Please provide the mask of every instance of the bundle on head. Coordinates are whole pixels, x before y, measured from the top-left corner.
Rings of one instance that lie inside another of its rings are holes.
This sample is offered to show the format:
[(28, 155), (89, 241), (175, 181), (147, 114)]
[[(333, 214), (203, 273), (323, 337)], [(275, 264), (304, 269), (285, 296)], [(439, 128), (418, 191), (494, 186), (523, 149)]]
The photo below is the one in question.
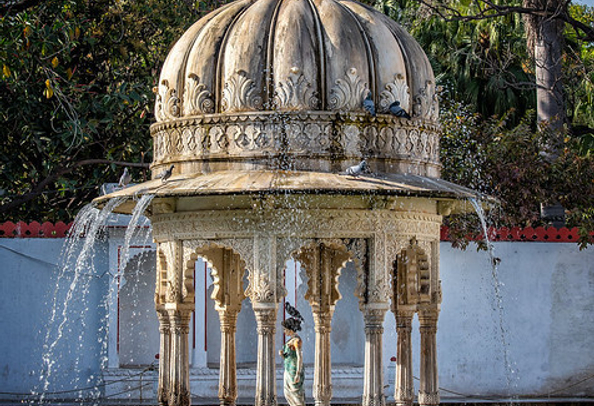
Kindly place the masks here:
[(295, 318), (291, 317), (291, 318), (285, 320), (281, 322), (281, 324), (285, 329), (290, 330), (294, 332), (301, 330), (301, 321)]

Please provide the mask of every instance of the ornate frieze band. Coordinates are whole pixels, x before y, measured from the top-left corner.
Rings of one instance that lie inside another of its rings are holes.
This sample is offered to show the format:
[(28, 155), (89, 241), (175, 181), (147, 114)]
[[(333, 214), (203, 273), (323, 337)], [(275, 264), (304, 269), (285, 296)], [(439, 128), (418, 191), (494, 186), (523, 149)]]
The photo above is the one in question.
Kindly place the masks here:
[[(372, 119), (363, 113), (342, 113), (320, 112), (298, 113), (284, 112), (286, 113), (253, 113), (218, 115), (209, 115), (154, 124), (150, 129), (154, 140), (154, 163), (158, 164), (167, 159), (184, 160), (206, 159), (216, 157), (250, 157), (264, 154), (287, 153), (327, 154), (336, 152), (336, 147), (340, 147), (342, 155), (356, 157), (372, 154), (380, 158), (404, 159), (412, 161), (420, 161), (439, 165), (439, 129), (435, 124), (403, 119), (387, 115), (379, 115)], [(289, 107), (296, 102), (288, 98), (283, 101)]]
[[(387, 210), (325, 210), (321, 209), (299, 210), (275, 209), (264, 215), (258, 214), (251, 210), (225, 211), (206, 211), (197, 213), (164, 214), (153, 216), (153, 235), (156, 240), (186, 239), (229, 239), (226, 243), (235, 245), (241, 239), (260, 233), (276, 235), (280, 237), (302, 233), (302, 238), (342, 238), (371, 236), (379, 232), (385, 232), (394, 239), (408, 241), (411, 236), (417, 236), (418, 241), (439, 239), (441, 216), (422, 213), (406, 213)], [(290, 223), (278, 219), (293, 219)], [(242, 249), (247, 250), (247, 245)], [(241, 222), (236, 219), (241, 218)]]

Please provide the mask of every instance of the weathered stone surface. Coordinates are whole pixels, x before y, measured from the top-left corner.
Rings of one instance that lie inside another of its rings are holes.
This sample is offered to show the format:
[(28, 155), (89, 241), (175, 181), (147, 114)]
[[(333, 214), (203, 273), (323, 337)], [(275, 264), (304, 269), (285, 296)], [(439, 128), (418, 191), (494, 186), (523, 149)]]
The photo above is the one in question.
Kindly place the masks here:
[[(157, 122), (151, 129), (155, 147), (153, 173), (157, 175), (165, 166), (176, 163), (175, 173), (205, 172), (235, 168), (250, 169), (254, 168), (317, 170), (327, 172), (342, 170), (364, 158), (372, 160), (371, 167), (378, 172), (393, 173), (411, 172), (434, 178), (439, 177), (440, 169), (439, 158), (438, 91), (429, 61), (417, 42), (395, 22), (378, 11), (351, 0), (313, 2), (308, 0), (239, 0), (214, 11), (197, 22), (178, 40), (166, 59), (156, 89), (155, 115)], [(412, 116), (411, 121), (389, 115), (389, 105), (397, 100)], [(371, 116), (363, 107), (363, 101), (370, 93), (378, 116)]]

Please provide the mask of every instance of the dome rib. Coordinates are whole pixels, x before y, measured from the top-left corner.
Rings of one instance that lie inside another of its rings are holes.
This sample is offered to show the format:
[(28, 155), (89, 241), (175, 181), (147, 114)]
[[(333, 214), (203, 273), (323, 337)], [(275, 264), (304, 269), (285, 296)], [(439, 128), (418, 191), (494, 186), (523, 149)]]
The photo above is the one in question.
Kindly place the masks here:
[(281, 6), (283, 1), (281, 0), (277, 0), (275, 8), (267, 31), (268, 33), (267, 43), (266, 58), (264, 65), (265, 83), (265, 88), (263, 93), (265, 98), (264, 103), (265, 106), (272, 106), (272, 102), (274, 95), (274, 82), (273, 75), (275, 74), (274, 69), (274, 40), (276, 27)]
[(249, 9), (257, 0), (252, 0), (247, 4), (235, 15), (230, 23), (226, 25), (224, 34), (219, 47), (216, 58), (215, 85), (213, 91), (215, 106), (215, 112), (221, 112), (222, 92), (222, 86), (221, 79), (223, 76), (223, 68), (225, 48), (229, 37), (229, 34), (237, 22)]
[[(189, 64), (191, 52), (186, 52), (183, 60), (180, 66), (180, 74), (178, 77), (178, 82), (177, 86), (180, 95), (184, 95), (186, 88), (187, 84), (186, 84), (188, 77)], [(231, 3), (217, 10), (217, 12), (213, 15), (206, 21), (202, 25), (196, 32), (193, 37), (188, 47), (189, 50), (193, 49), (197, 41), (205, 30), (213, 20), (215, 20), (226, 10), (233, 4)], [(183, 108), (184, 104), (182, 99), (182, 115), (187, 113)], [(190, 74), (195, 72), (189, 72)]]
[(372, 49), (369, 36), (367, 32), (354, 12), (348, 7), (343, 4), (339, 1), (336, 3), (347, 12), (355, 22), (364, 41), (366, 54), (367, 56), (367, 61), (369, 65), (369, 77), (370, 81), (369, 86), (372, 92), (372, 97), (377, 104), (378, 92), (376, 79), (377, 75), (375, 64), (375, 56)]
[(324, 44), (324, 35), (321, 28), (322, 24), (319, 12), (313, 0), (306, 0), (311, 10), (313, 16), (318, 48), (316, 53), (317, 57), (318, 75), (318, 82), (320, 89), (319, 93), (321, 109), (327, 109), (326, 98), (326, 58)]

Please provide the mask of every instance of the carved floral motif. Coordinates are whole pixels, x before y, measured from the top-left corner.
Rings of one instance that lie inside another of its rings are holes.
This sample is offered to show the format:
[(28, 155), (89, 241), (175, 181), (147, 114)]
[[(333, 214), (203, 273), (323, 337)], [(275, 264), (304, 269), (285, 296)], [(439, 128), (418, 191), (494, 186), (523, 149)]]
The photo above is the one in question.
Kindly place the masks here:
[(319, 100), (316, 93), (299, 68), (293, 66), (287, 79), (279, 82), (275, 90), (274, 103), (275, 107), (279, 110), (290, 110), (313, 109), (317, 109), (319, 105)]
[(164, 79), (161, 82), (157, 90), (155, 110), (157, 121), (165, 121), (169, 119), (174, 119), (179, 117), (181, 112), (179, 104), (180, 104), (176, 89), (171, 88), (168, 80)]
[(208, 114), (213, 113), (215, 107), (212, 93), (206, 88), (206, 84), (200, 83), (200, 79), (195, 73), (190, 73), (186, 82), (186, 87), (184, 91), (184, 115)]
[(262, 97), (254, 81), (248, 77), (248, 73), (243, 70), (237, 70), (228, 80), (224, 85), (221, 106), (223, 112), (235, 112), (253, 110), (257, 110), (261, 108), (263, 103)]
[(394, 82), (386, 84), (386, 89), (380, 93), (379, 112), (384, 113), (388, 112), (389, 106), (396, 101), (399, 101), (401, 106), (404, 110), (409, 111), (410, 105), (410, 91), (405, 77), (401, 74), (396, 74), (394, 78)]
[(328, 104), (330, 110), (363, 111), (362, 103), (369, 92), (367, 85), (360, 77), (356, 69), (351, 67), (343, 79), (337, 79), (333, 88), (331, 89)]
[(438, 90), (433, 82), (429, 80), (427, 80), (424, 87), (420, 89), (418, 94), (414, 96), (413, 116), (427, 119), (431, 121), (437, 121), (439, 116), (439, 109)]

